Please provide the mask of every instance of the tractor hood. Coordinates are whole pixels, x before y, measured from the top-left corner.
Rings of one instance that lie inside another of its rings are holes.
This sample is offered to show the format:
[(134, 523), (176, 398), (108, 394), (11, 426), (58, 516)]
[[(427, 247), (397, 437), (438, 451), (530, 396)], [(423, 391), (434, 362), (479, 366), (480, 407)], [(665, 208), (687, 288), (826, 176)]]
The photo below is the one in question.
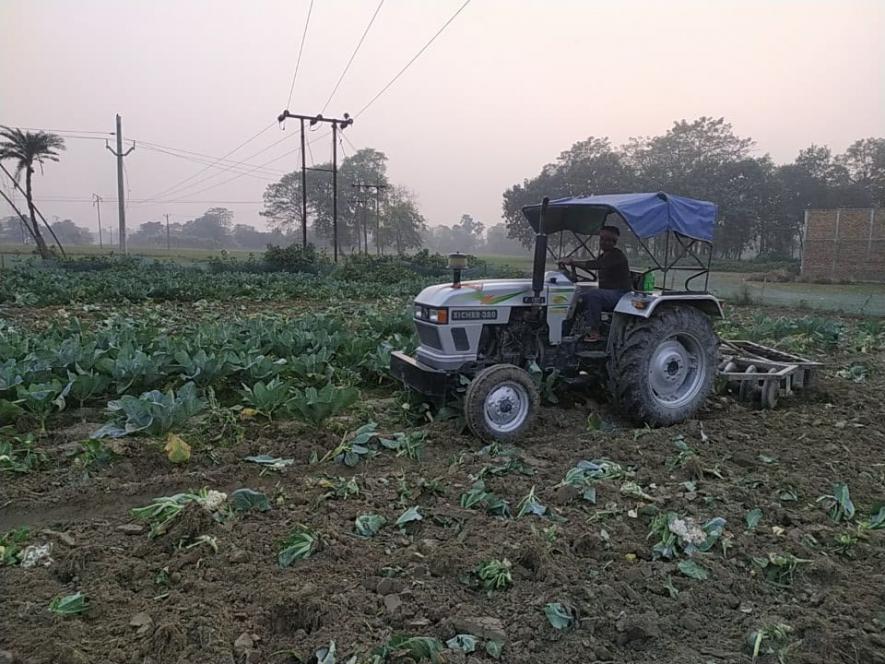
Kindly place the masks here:
[(468, 306), (523, 305), (523, 297), (529, 297), (533, 295), (531, 279), (491, 279), (462, 282), (459, 289), (450, 284), (436, 285), (427, 287), (416, 297), (415, 302), (423, 305), (435, 307)]
[[(418, 304), (434, 307), (469, 306), (487, 307), (492, 306), (521, 306), (528, 303), (524, 298), (533, 298), (532, 280), (528, 278), (520, 279), (497, 279), (477, 280), (462, 282), (459, 289), (450, 284), (436, 285), (425, 288), (414, 300)], [(549, 271), (544, 276), (544, 296), (573, 291), (575, 287), (562, 272)], [(557, 298), (553, 299), (558, 303)]]

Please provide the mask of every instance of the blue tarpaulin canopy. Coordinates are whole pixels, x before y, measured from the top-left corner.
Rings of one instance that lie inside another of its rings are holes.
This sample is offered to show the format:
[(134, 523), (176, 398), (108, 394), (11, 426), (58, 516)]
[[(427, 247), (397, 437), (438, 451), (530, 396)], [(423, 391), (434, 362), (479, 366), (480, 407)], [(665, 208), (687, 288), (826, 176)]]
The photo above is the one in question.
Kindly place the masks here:
[[(606, 221), (606, 217), (613, 212), (619, 214), (635, 234), (642, 239), (673, 231), (690, 238), (712, 243), (717, 207), (714, 203), (663, 193), (635, 193), (563, 198), (550, 201), (545, 218), (545, 233), (550, 234), (565, 230), (586, 235), (595, 234)], [(533, 229), (537, 232), (541, 205), (523, 207), (523, 212)]]

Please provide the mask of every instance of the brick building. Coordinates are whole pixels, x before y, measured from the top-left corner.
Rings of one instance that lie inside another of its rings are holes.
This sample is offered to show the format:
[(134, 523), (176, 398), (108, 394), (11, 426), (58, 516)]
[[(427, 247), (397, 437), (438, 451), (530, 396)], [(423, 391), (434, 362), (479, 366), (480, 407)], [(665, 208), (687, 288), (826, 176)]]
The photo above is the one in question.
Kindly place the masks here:
[(885, 282), (885, 216), (882, 209), (828, 209), (824, 210), (807, 210), (805, 215), (804, 244), (801, 265), (801, 276), (818, 279)]

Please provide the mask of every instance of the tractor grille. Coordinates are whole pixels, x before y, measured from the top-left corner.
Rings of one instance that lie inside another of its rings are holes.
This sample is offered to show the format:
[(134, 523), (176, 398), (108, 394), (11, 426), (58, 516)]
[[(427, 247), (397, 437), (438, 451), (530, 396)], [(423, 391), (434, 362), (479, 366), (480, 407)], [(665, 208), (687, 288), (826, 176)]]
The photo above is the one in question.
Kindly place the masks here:
[(438, 350), (442, 350), (442, 346), (439, 333), (439, 328), (435, 325), (422, 323), (416, 321), (416, 326), (419, 339), (421, 344)]

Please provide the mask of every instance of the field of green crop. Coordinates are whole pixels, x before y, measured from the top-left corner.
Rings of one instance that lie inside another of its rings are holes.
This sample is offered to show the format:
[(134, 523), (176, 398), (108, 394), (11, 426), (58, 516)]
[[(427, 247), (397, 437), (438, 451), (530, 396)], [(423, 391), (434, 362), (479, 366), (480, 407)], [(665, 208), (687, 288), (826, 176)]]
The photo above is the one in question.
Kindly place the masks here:
[(695, 420), (665, 429), (636, 428), (610, 410), (599, 392), (545, 381), (541, 421), (519, 446), (482, 445), (465, 433), (457, 400), (438, 408), (403, 390), (386, 373), (391, 349), (414, 349), (411, 297), (435, 278), (414, 276), (391, 283), (345, 270), (324, 277), (285, 273), (217, 272), (143, 262), (69, 270), (24, 264), (0, 272), (0, 648), (15, 662), (230, 662), (387, 664), (411, 662), (836, 662), (884, 662), (885, 478), (882, 390), (885, 386), (885, 323), (880, 319), (734, 305), (717, 329), (723, 337), (752, 339), (826, 362), (817, 389), (785, 399), (774, 412), (717, 393)]

